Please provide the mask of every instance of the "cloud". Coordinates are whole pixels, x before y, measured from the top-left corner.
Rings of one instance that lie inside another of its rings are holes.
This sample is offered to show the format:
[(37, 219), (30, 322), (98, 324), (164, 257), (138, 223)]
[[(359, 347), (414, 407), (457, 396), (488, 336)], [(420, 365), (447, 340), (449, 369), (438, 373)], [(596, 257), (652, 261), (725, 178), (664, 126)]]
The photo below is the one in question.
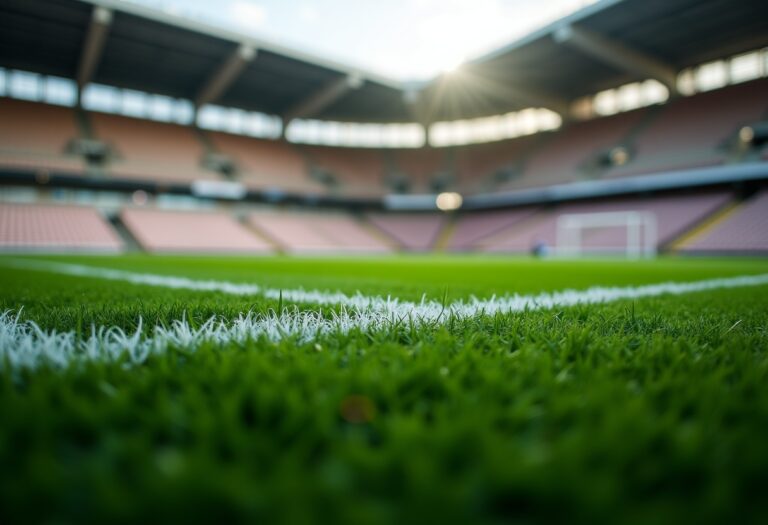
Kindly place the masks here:
[(262, 6), (253, 2), (245, 0), (238, 0), (230, 4), (229, 9), (229, 16), (234, 23), (242, 27), (250, 29), (258, 29), (262, 28), (267, 18), (267, 10)]

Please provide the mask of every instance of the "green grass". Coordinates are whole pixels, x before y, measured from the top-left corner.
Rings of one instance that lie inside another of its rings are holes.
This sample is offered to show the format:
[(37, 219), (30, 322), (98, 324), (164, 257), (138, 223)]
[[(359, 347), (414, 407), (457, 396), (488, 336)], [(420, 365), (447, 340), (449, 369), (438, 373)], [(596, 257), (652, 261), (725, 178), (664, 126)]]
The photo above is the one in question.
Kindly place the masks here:
[[(592, 523), (767, 522), (768, 470), (768, 286), (463, 319), (414, 330), (405, 324), (377, 333), (354, 331), (307, 342), (208, 344), (194, 352), (179, 347), (133, 367), (97, 361), (66, 369), (0, 370), (0, 522), (156, 521), (302, 523), (491, 523), (557, 521)], [(229, 259), (131, 256), (94, 258), (49, 258), (135, 271), (262, 284), (279, 288), (305, 287), (418, 299), (535, 292), (602, 285), (628, 285), (768, 273), (765, 260), (553, 261), (467, 257), (397, 257), (378, 259)], [(230, 319), (247, 310), (264, 312), (279, 305), (260, 298), (174, 290), (5, 268), (0, 258), (0, 310), (24, 308), (23, 316), (50, 330), (85, 330), (92, 324), (135, 328), (140, 315), (149, 326), (186, 316), (200, 322), (215, 314)]]

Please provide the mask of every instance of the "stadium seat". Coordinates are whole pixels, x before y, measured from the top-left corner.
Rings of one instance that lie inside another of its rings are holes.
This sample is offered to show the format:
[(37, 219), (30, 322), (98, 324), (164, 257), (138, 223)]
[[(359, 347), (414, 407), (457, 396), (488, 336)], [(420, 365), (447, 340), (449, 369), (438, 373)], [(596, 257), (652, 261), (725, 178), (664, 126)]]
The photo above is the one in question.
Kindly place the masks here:
[(265, 140), (217, 132), (207, 132), (216, 151), (230, 157), (237, 167), (236, 174), (239, 180), (248, 187), (255, 190), (276, 189), (293, 192), (308, 193), (324, 193), (326, 188), (308, 176), (307, 164), (295, 147), (281, 141)]
[(570, 182), (599, 175), (599, 169), (592, 165), (600, 152), (620, 144), (634, 127), (638, 125), (648, 109), (641, 109), (630, 112), (567, 125), (561, 130), (554, 133), (534, 151), (526, 162), (522, 175), (500, 187), (506, 190), (545, 186)]
[(123, 224), (143, 249), (152, 252), (181, 253), (267, 253), (273, 250), (271, 245), (249, 230), (226, 213), (220, 212), (190, 211), (175, 211), (144, 209), (124, 209), (120, 217)]
[(498, 187), (514, 187), (516, 179), (522, 175), (521, 170), (522, 165), (526, 158), (537, 145), (543, 137), (537, 136), (530, 136), (486, 144), (478, 144), (457, 148), (455, 158), (457, 178), (457, 189), (464, 192), (472, 192), (486, 190)]
[(351, 216), (339, 213), (320, 214), (316, 213), (253, 213), (249, 218), (249, 223), (257, 230), (261, 232), (287, 252), (294, 253), (385, 253), (391, 251), (391, 247), (382, 239), (367, 230)]
[(686, 252), (715, 253), (768, 253), (768, 191), (763, 191), (726, 216), (723, 220), (693, 239), (682, 247), (682, 251)]
[(338, 192), (344, 195), (359, 197), (373, 197), (383, 195), (387, 192), (385, 186), (385, 171), (384, 158), (380, 150), (366, 149), (311, 146), (303, 148), (313, 168), (329, 173), (337, 184)]
[(190, 127), (91, 112), (90, 117), (95, 136), (110, 145), (116, 155), (109, 164), (108, 171), (113, 177), (143, 180), (166, 183), (189, 183), (196, 180), (219, 180), (219, 175), (202, 167), (205, 150), (199, 137), (195, 136), (195, 131)]
[(630, 145), (633, 152), (633, 160), (625, 166), (610, 170), (608, 175), (613, 177), (635, 175), (670, 170), (678, 170), (718, 165), (726, 161), (728, 152), (721, 146), (743, 126), (760, 119), (768, 110), (768, 80), (757, 80), (746, 83), (673, 100), (663, 107), (654, 120), (641, 130)]
[(510, 227), (530, 217), (538, 210), (534, 206), (509, 210), (463, 214), (457, 219), (454, 231), (449, 243), (450, 250), (458, 251), (471, 251), (477, 243), (486, 237)]
[(0, 98), (0, 167), (12, 168), (24, 170), (38, 170), (42, 169), (53, 172), (62, 172), (69, 175), (80, 174), (85, 170), (84, 159), (76, 155), (67, 153), (67, 145), (79, 136), (73, 109), (44, 104)]
[(423, 149), (411, 149), (395, 150), (394, 157), (395, 170), (404, 176), (409, 185), (409, 192), (416, 193), (432, 192), (432, 181), (441, 174), (440, 173), (445, 171), (445, 151), (439, 149), (429, 148)]
[(0, 250), (27, 251), (25, 250), (61, 252), (75, 251), (118, 252), (123, 248), (123, 243), (113, 229), (96, 209), (89, 207), (57, 205), (0, 203)]
[(434, 213), (424, 214), (371, 214), (367, 215), (368, 221), (394, 240), (405, 249), (411, 251), (427, 251), (432, 249), (445, 223), (445, 217)]

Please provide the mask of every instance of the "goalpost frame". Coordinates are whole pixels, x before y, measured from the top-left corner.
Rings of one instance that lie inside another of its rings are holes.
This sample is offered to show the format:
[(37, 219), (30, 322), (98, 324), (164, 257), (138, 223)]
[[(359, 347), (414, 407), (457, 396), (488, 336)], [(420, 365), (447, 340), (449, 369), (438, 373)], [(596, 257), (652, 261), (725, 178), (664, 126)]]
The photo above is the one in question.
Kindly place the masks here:
[(566, 214), (558, 217), (557, 228), (556, 254), (562, 256), (579, 256), (583, 254), (582, 239), (582, 231), (586, 229), (613, 227), (625, 227), (627, 235), (625, 253), (628, 258), (651, 258), (657, 255), (657, 222), (654, 213), (635, 211), (627, 211), (625, 212), (609, 212), (574, 214)]

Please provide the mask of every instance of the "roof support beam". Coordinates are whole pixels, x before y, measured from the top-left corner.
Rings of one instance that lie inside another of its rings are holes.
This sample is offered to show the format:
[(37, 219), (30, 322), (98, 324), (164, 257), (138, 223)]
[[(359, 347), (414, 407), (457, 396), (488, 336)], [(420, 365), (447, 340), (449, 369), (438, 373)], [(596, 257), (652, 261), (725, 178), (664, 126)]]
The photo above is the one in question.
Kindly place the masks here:
[(578, 49), (606, 63), (625, 71), (657, 80), (668, 88), (671, 95), (677, 95), (677, 72), (674, 67), (646, 54), (630, 48), (621, 43), (593, 32), (571, 25), (564, 25), (556, 30), (553, 36), (556, 42), (562, 43)]
[(101, 6), (95, 6), (93, 10), (91, 20), (81, 53), (76, 79), (79, 91), (81, 91), (91, 80), (98, 66), (113, 18), (113, 13), (111, 10)]
[(423, 127), (425, 141), (423, 147), (427, 148), (430, 147), (430, 132), (432, 123), (428, 101), (424, 98), (423, 87), (411, 86), (406, 86), (403, 91), (403, 101), (407, 108), (412, 120)]
[(426, 127), (430, 126), (433, 115), (431, 113), (434, 108), (431, 107), (430, 102), (423, 88), (407, 87), (402, 92), (403, 101), (408, 111), (412, 121), (419, 123)]
[(242, 44), (235, 51), (205, 83), (199, 91), (195, 101), (195, 106), (198, 108), (204, 105), (214, 102), (222, 96), (238, 77), (249, 63), (255, 58), (257, 51), (254, 47), (247, 44)]
[(307, 118), (316, 115), (340, 99), (350, 91), (358, 89), (363, 85), (364, 81), (362, 77), (356, 74), (349, 74), (328, 84), (298, 103), (283, 114), (284, 130), (291, 121), (297, 118)]

